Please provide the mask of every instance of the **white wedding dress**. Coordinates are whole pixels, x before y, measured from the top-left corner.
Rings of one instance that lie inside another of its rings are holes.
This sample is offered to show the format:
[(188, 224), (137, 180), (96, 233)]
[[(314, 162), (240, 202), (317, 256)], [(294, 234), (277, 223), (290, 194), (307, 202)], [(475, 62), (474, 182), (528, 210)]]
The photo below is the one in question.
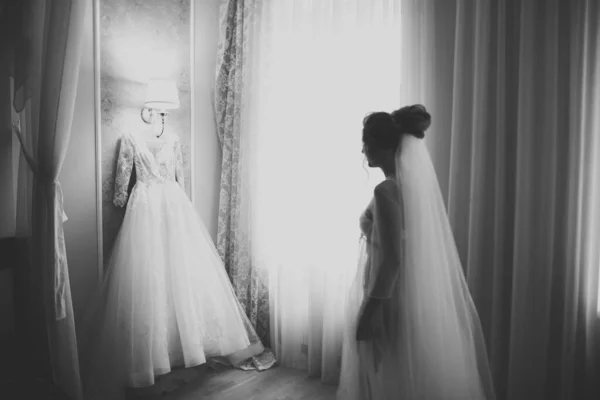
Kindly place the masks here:
[[(125, 387), (143, 387), (153, 385), (156, 376), (168, 373), (175, 366), (193, 367), (205, 363), (209, 357), (226, 356), (231, 364), (238, 365), (247, 359), (263, 352), (263, 347), (237, 299), (224, 267), (210, 236), (184, 191), (183, 170), (180, 143), (176, 135), (168, 135), (156, 146), (152, 146), (138, 134), (125, 134), (121, 140), (115, 183), (114, 205), (128, 207), (110, 257), (104, 281), (94, 298), (85, 323), (82, 363), (86, 398), (107, 400), (123, 399)], [(136, 182), (129, 196), (127, 190), (135, 167)]]
[[(396, 177), (382, 182), (375, 190), (375, 196), (359, 220), (362, 233), (360, 258), (354, 281), (347, 298), (340, 379), (337, 400), (495, 400), (494, 390), (484, 337), (479, 318), (468, 289), (434, 168), (424, 142), (406, 134), (396, 156)], [(381, 305), (371, 321), (372, 340), (356, 342), (357, 322), (363, 300), (369, 296), (380, 299)]]

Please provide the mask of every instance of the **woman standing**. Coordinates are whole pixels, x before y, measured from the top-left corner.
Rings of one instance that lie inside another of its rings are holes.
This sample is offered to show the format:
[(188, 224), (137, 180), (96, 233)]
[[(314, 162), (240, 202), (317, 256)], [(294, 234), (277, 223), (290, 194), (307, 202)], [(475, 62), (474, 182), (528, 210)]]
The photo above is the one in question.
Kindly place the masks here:
[(363, 150), (370, 167), (381, 169), (387, 178), (374, 189), (374, 197), (360, 219), (363, 253), (347, 304), (347, 322), (344, 340), (342, 366), (338, 400), (354, 400), (423, 399), (432, 400), (495, 400), (486, 348), (479, 318), (469, 293), (433, 165), (422, 139), (431, 122), (431, 117), (422, 105), (403, 107), (393, 113), (379, 112), (367, 116), (363, 122)]

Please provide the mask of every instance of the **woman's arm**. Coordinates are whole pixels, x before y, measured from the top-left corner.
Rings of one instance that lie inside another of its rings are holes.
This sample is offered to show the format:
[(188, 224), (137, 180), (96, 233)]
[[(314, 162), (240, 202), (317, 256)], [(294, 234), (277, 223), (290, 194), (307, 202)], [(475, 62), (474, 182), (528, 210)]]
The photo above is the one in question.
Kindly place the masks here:
[(403, 208), (396, 185), (390, 181), (386, 181), (376, 187), (374, 199), (375, 205), (374, 221), (377, 232), (377, 243), (373, 243), (377, 248), (371, 256), (373, 261), (371, 276), (373, 281), (361, 307), (356, 338), (358, 341), (371, 339), (376, 328), (372, 319), (384, 300), (390, 298), (399, 275), (402, 261)]
[(402, 254), (403, 210), (400, 197), (395, 183), (391, 181), (385, 181), (376, 187), (374, 196), (375, 206), (375, 228), (378, 232), (378, 244), (377, 254), (373, 259), (374, 264), (372, 265), (373, 271), (372, 276), (373, 282), (370, 286), (369, 297), (377, 299), (386, 299), (391, 297), (392, 292), (400, 271), (402, 260)]
[(126, 205), (128, 198), (128, 189), (134, 166), (134, 151), (132, 142), (128, 135), (123, 135), (120, 140), (119, 151), (114, 187), (113, 204), (118, 207), (123, 207)]

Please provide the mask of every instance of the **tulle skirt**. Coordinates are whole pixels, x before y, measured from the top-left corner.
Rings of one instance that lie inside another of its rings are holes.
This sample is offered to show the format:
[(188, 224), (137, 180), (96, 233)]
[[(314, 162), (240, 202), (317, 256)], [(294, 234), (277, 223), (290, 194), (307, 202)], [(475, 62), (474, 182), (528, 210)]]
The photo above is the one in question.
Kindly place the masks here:
[(371, 342), (357, 342), (355, 338), (357, 330), (359, 311), (364, 298), (365, 268), (367, 261), (366, 241), (363, 236), (360, 242), (360, 246), (357, 271), (349, 291), (344, 309), (345, 313), (345, 323), (343, 331), (342, 360), (341, 370), (337, 395), (337, 400), (371, 400), (370, 380), (376, 376), (375, 370), (374, 350)]
[(376, 240), (384, 235), (383, 226), (378, 226), (377, 207), (369, 238), (376, 241), (367, 245), (363, 239), (357, 274), (347, 304), (347, 319), (338, 400), (494, 400), (495, 396), (485, 339), (478, 314), (469, 291), (433, 164), (423, 140), (405, 134), (395, 156), (398, 206), (402, 208), (401, 219), (387, 223), (399, 225), (403, 234), (394, 239), (401, 260), (390, 298), (384, 300), (370, 322), (374, 334), (371, 340), (359, 343), (355, 340), (356, 322), (365, 292), (365, 275), (371, 280), (370, 259), (374, 264), (386, 258)]
[(248, 329), (252, 329), (236, 297), (221, 260), (206, 229), (183, 190), (174, 182), (149, 185), (139, 181), (132, 191), (122, 226), (116, 239), (103, 283), (93, 299), (91, 308), (86, 317), (82, 361), (86, 397), (107, 400), (123, 398), (125, 387), (141, 387), (153, 385), (155, 377), (170, 372), (174, 366), (192, 367), (205, 363), (208, 357), (226, 356), (234, 365), (265, 350), (259, 340), (251, 343)]
[[(383, 301), (382, 305), (372, 319), (373, 338), (367, 341), (356, 342), (356, 332), (360, 310), (365, 294), (365, 283), (368, 265), (367, 242), (361, 239), (359, 265), (345, 305), (346, 321), (344, 325), (340, 381), (337, 393), (337, 400), (490, 400), (494, 398), (486, 395), (482, 386), (481, 377), (476, 368), (470, 361), (469, 356), (474, 350), (470, 348), (473, 338), (451, 333), (453, 327), (448, 323), (446, 331), (440, 330), (429, 332), (423, 332), (418, 329), (420, 319), (438, 318), (440, 327), (444, 326), (444, 316), (435, 314), (427, 316), (406, 309), (408, 287), (400, 280), (391, 297)], [(422, 302), (427, 302), (428, 293), (424, 289), (421, 296)], [(438, 351), (440, 343), (448, 344), (448, 348)]]

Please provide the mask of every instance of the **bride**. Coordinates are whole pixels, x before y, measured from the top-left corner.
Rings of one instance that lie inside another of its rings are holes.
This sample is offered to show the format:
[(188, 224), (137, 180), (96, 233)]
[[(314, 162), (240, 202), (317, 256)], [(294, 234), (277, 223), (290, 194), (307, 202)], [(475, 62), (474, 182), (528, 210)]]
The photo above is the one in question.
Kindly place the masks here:
[(468, 290), (434, 168), (423, 140), (425, 130), (429, 127), (431, 119), (424, 106), (416, 105), (402, 108), (392, 113), (378, 112), (366, 117), (363, 124), (363, 150), (370, 167), (380, 167), (387, 178), (374, 189), (374, 197), (360, 219), (362, 258), (347, 303), (347, 322), (344, 334), (341, 375), (337, 398), (341, 400), (491, 400), (495, 399), (484, 339), (479, 318)]
[[(109, 260), (106, 276), (93, 301), (85, 322), (82, 363), (84, 387), (88, 398), (106, 400), (123, 399), (125, 387), (139, 388), (153, 385), (156, 376), (168, 373), (175, 366), (193, 367), (205, 363), (209, 357), (224, 357), (236, 367), (249, 358), (263, 352), (264, 348), (237, 299), (222, 262), (205, 227), (184, 191), (183, 164), (180, 143), (176, 135), (166, 134), (158, 140), (150, 140), (141, 134), (125, 134), (121, 140), (115, 182), (114, 205), (126, 208), (125, 216)], [(133, 171), (136, 179), (130, 195), (128, 189)]]

